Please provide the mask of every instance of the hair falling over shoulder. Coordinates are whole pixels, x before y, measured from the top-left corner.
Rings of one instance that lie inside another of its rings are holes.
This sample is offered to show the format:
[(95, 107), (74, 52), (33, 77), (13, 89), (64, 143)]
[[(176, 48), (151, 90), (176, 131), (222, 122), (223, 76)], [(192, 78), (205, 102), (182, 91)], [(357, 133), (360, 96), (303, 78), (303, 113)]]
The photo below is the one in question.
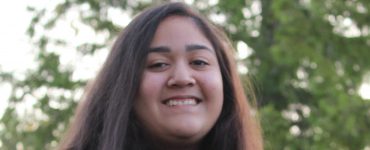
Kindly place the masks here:
[[(237, 71), (233, 56), (233, 49), (224, 33), (204, 18), (197, 12), (186, 5), (182, 3), (168, 3), (147, 9), (134, 18), (131, 23), (127, 26), (116, 40), (114, 45), (103, 66), (96, 78), (87, 88), (83, 98), (78, 107), (74, 118), (66, 135), (62, 140), (60, 150), (147, 150), (150, 145), (142, 134), (136, 118), (132, 111), (134, 102), (137, 95), (149, 47), (158, 26), (162, 20), (169, 16), (174, 15), (186, 16), (191, 18), (214, 47), (221, 71), (224, 89), (224, 103), (221, 114), (217, 121), (211, 130), (202, 141), (201, 149), (210, 150), (262, 150), (263, 148), (261, 133), (257, 117), (252, 114), (252, 109), (244, 92), (243, 87)], [(247, 89), (251, 95), (253, 95), (253, 89)]]

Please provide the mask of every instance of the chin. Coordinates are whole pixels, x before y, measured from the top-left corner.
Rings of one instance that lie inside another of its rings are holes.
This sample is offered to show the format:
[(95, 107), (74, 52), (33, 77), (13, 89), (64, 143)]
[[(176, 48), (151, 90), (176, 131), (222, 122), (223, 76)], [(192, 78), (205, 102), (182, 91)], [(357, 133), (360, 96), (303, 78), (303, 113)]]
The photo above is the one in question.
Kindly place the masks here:
[(208, 132), (207, 127), (205, 127), (200, 124), (198, 124), (184, 123), (172, 128), (170, 132), (171, 132), (171, 135), (177, 139), (182, 140), (186, 140), (190, 142), (196, 142), (203, 138), (206, 134)]

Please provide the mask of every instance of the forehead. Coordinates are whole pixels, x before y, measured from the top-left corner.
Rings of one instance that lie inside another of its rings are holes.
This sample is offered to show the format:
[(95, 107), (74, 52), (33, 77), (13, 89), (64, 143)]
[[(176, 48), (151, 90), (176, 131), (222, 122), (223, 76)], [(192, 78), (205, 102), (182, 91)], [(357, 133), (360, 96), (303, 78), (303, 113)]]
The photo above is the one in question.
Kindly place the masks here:
[(193, 44), (200, 44), (212, 48), (210, 41), (206, 38), (201, 30), (195, 22), (193, 18), (185, 16), (181, 16), (173, 15), (175, 16), (170, 16), (164, 19), (159, 25), (156, 31), (150, 46), (151, 47), (165, 46), (172, 47), (179, 47), (184, 45)]

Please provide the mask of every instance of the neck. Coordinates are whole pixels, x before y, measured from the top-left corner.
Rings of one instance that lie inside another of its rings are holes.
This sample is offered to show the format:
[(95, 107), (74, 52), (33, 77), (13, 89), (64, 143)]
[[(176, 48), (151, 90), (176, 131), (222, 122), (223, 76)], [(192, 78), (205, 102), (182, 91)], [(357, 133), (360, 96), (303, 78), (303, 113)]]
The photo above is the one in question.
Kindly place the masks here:
[(200, 146), (201, 145), (200, 142), (190, 142), (186, 140), (184, 141), (178, 141), (176, 140), (171, 142), (167, 141), (167, 142), (150, 139), (147, 139), (151, 146), (152, 146), (151, 149), (153, 149), (153, 146), (155, 150), (199, 150), (201, 149)]
[(157, 145), (156, 148), (157, 146), (156, 150), (200, 150), (199, 146), (197, 145), (176, 145), (178, 146), (172, 145), (160, 145), (162, 146)]
[(158, 138), (154, 137), (146, 132), (142, 130), (137, 130), (138, 133), (137, 133), (139, 137), (137, 137), (139, 141), (146, 143), (146, 148), (152, 149), (155, 150), (200, 150), (201, 148), (201, 141), (197, 142), (191, 142), (185, 139), (181, 140), (180, 139), (172, 141), (167, 141), (159, 140)]

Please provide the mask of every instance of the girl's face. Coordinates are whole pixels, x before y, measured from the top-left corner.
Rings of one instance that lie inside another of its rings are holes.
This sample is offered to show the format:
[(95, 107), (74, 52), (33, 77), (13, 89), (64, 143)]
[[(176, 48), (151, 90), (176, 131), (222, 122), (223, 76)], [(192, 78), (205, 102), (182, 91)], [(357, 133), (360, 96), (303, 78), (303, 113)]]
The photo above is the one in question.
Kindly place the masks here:
[(134, 111), (146, 132), (155, 138), (159, 143), (177, 144), (197, 144), (208, 133), (215, 123), (221, 113), (223, 102), (223, 85), (222, 78), (217, 58), (214, 50), (210, 42), (201, 32), (191, 18), (180, 16), (170, 16), (161, 22), (154, 36), (146, 62), (146, 67), (144, 71), (138, 97), (134, 105)]

